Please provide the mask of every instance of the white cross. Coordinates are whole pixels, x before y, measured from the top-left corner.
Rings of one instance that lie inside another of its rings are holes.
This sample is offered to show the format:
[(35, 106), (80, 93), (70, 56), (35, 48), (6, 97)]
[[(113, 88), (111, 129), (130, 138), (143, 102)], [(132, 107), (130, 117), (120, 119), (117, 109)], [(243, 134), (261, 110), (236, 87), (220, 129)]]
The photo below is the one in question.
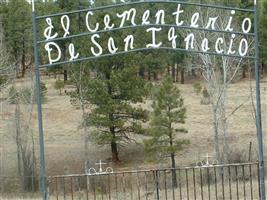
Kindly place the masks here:
[(209, 165), (209, 158), (212, 158), (214, 156), (210, 156), (209, 157), (208, 152), (205, 157), (206, 159), (206, 165)]
[(98, 164), (97, 162), (95, 165), (99, 165), (99, 173), (102, 173), (103, 169), (102, 171), (102, 165), (106, 165), (108, 163), (102, 163), (101, 159)]

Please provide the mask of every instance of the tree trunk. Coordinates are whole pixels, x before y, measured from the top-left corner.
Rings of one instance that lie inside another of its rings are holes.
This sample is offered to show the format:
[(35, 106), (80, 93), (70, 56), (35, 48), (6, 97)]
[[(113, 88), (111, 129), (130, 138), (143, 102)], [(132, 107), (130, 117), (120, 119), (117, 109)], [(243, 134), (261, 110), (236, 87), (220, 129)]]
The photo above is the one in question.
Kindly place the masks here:
[(181, 72), (181, 84), (184, 84), (185, 80), (184, 79), (184, 69), (182, 69)]
[(196, 78), (197, 76), (194, 68), (193, 70), (192, 68), (191, 72), (193, 77)]
[(148, 73), (148, 79), (150, 82), (151, 78), (151, 70), (149, 68)]
[(247, 67), (243, 66), (242, 73), (242, 77), (243, 79), (246, 78), (246, 68)]
[(176, 167), (175, 160), (175, 154), (173, 153), (171, 153), (171, 167), (173, 168), (172, 173), (172, 184), (173, 188), (177, 188), (177, 184), (176, 171), (173, 169)]
[(176, 82), (179, 82), (179, 68), (177, 64), (176, 65)]
[(175, 80), (176, 77), (175, 71), (176, 72), (175, 66), (172, 66), (172, 78), (174, 83), (176, 82), (176, 78)]
[(217, 109), (215, 105), (213, 104), (212, 103), (213, 111), (213, 120), (214, 136), (214, 145), (216, 153), (216, 158), (219, 162), (219, 164), (223, 164), (220, 162), (222, 162), (220, 153), (219, 142), (219, 129), (218, 124), (217, 113)]
[(261, 77), (265, 76), (264, 75), (264, 69), (265, 65), (263, 60), (262, 62), (261, 65)]
[(115, 141), (112, 141), (111, 144), (112, 157), (112, 161), (116, 163), (117, 162), (119, 161), (118, 153), (117, 144)]
[[(22, 72), (21, 77), (23, 78), (25, 76), (26, 70), (26, 64), (25, 63), (26, 61), (24, 49), (23, 49), (22, 60), (21, 59)], [(23, 47), (24, 48), (24, 44)]]
[(155, 70), (153, 73), (153, 77), (156, 82), (158, 79), (157, 72)]
[(139, 76), (143, 78), (144, 78), (144, 69), (141, 67), (139, 70)]
[(64, 73), (64, 81), (65, 83), (68, 79), (68, 74), (67, 70), (64, 70), (63, 75)]
[[(176, 167), (175, 160), (175, 156), (174, 152), (171, 152), (170, 156), (171, 160), (171, 168), (173, 168), (172, 173), (172, 184), (173, 188), (177, 188), (177, 183), (176, 172), (174, 168)], [(171, 124), (170, 122), (169, 127), (170, 134), (169, 137), (169, 141), (170, 147), (173, 147), (173, 138)], [(170, 114), (170, 111), (168, 107), (169, 112)]]

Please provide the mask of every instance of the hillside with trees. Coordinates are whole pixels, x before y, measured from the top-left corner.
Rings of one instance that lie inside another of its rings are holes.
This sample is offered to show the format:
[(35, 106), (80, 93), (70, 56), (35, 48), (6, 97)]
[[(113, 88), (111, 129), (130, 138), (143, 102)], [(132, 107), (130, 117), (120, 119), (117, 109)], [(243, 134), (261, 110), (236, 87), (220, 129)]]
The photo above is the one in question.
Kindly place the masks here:
[[(158, 168), (175, 168), (181, 166), (194, 166), (196, 162), (202, 161), (207, 152), (220, 164), (258, 161), (255, 119), (255, 75), (254, 62), (248, 59), (207, 54), (192, 54), (182, 51), (172, 51), (161, 49), (153, 49), (145, 51), (128, 53), (81, 62), (63, 64), (41, 69), (41, 94), (43, 101), (43, 111), (47, 175), (83, 173), (87, 169), (94, 167), (97, 161), (103, 160), (116, 171)], [(0, 159), (0, 191), (11, 185), (11, 192), (29, 191), (38, 190), (39, 160), (39, 148), (35, 84), (31, 10), (30, 4), (21, 0), (9, 0), (8, 4), (0, 2)], [(151, 32), (146, 31), (147, 27), (131, 29), (125, 28), (111, 32), (99, 33), (99, 43), (104, 53), (125, 46), (125, 37), (135, 33), (135, 47), (141, 47), (151, 40)], [(263, 120), (266, 120), (267, 54), (267, 1), (260, 1), (259, 12), (260, 71), (262, 96)], [(89, 2), (80, 0), (59, 1), (36, 2), (37, 15), (41, 15), (65, 12), (111, 4), (106, 0)], [(112, 17), (130, 7), (126, 7), (95, 13), (90, 25), (86, 22), (86, 13), (76, 13), (69, 16), (72, 25), (69, 31), (73, 34), (86, 33), (88, 26), (99, 23), (100, 28), (104, 28), (104, 20), (106, 12)], [(67, 59), (70, 55), (71, 44), (75, 43), (80, 55), (86, 55), (89, 50), (86, 45), (90, 46), (91, 51), (96, 53), (101, 49), (87, 37), (62, 39), (57, 41), (63, 58)], [(208, 37), (213, 45), (221, 34), (213, 31), (208, 33), (202, 30), (177, 29), (176, 40), (180, 42), (191, 31), (197, 39), (195, 43), (197, 49), (204, 45), (200, 43)], [(220, 15), (217, 25), (221, 29), (229, 20), (229, 11), (209, 8), (196, 8), (202, 25), (207, 20), (207, 16)], [(247, 0), (218, 1), (214, 0), (200, 1), (205, 3), (246, 8), (252, 8), (253, 4)], [(136, 21), (142, 22), (142, 13), (151, 8), (153, 17), (163, 4), (151, 3), (137, 6)], [(49, 30), (45, 33), (48, 21), (40, 20), (38, 26), (38, 39), (45, 41)], [(48, 52), (44, 44), (39, 43), (40, 63), (49, 63)], [(59, 17), (54, 20), (52, 34), (65, 35)], [(244, 17), (244, 13), (237, 12), (231, 25), (239, 28)], [(169, 29), (162, 29), (157, 38), (164, 45), (170, 43), (166, 36)], [(179, 187), (176, 171), (171, 170), (172, 187)], [(224, 42), (220, 47), (227, 50), (230, 39), (226, 33), (222, 33)], [(254, 39), (249, 36), (250, 54), (254, 52)], [(192, 7), (188, 5), (185, 10), (188, 20), (192, 14)], [(171, 13), (175, 10), (172, 6), (164, 4), (166, 12)], [(114, 16), (112, 23), (117, 24), (122, 22)], [(170, 24), (173, 20), (166, 16), (165, 23)], [(13, 177), (13, 181), (5, 181), (2, 177)], [(125, 26), (130, 26), (132, 21), (125, 19)], [(235, 40), (241, 40), (241, 36), (236, 36)], [(236, 49), (238, 44), (232, 44)], [(57, 55), (51, 54), (53, 58)]]

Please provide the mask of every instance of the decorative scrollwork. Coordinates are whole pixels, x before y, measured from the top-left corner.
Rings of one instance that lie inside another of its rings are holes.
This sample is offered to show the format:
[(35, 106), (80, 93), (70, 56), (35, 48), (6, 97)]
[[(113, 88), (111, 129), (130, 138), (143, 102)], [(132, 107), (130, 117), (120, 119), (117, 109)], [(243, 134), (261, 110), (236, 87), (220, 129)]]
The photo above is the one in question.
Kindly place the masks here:
[(218, 160), (215, 159), (211, 161), (208, 159), (213, 157), (211, 156), (208, 155), (208, 153), (205, 157), (206, 159), (202, 161), (197, 161), (196, 163), (196, 167), (208, 167), (212, 166), (217, 165), (219, 164)]
[(113, 168), (109, 167), (108, 167), (104, 170), (102, 169), (102, 165), (106, 165), (108, 163), (103, 163), (100, 159), (99, 163), (94, 164), (97, 165), (99, 165), (99, 171), (98, 171), (94, 168), (90, 168), (87, 170), (86, 171), (87, 174), (90, 175), (95, 175), (104, 174), (108, 174), (113, 173)]

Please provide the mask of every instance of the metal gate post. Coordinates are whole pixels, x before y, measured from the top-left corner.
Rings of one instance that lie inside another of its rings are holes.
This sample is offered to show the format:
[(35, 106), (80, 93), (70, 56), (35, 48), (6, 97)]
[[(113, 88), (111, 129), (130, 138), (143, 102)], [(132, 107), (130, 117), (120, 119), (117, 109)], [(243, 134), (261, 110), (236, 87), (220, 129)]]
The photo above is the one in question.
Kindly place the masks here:
[(261, 112), (261, 100), (260, 85), (260, 81), (259, 60), (259, 40), (258, 25), (259, 21), (258, 16), (258, 7), (257, 0), (254, 0), (254, 23), (255, 43), (255, 69), (256, 89), (256, 123), (257, 131), (259, 160), (259, 170), (260, 196), (260, 200), (264, 200), (266, 199), (265, 194), (265, 177), (264, 162), (264, 158), (263, 137), (262, 125)]
[(32, 16), (33, 36), (34, 58), (35, 64), (36, 87), (37, 104), (38, 108), (38, 118), (39, 138), (39, 142), (40, 150), (39, 148), (40, 154), (40, 177), (41, 189), (43, 197), (43, 200), (47, 200), (48, 198), (47, 185), (46, 180), (45, 163), (44, 144), (43, 128), (42, 109), (42, 103), (40, 83), (40, 78), (39, 61), (39, 57), (37, 43), (37, 31), (35, 13), (34, 0), (32, 0)]

